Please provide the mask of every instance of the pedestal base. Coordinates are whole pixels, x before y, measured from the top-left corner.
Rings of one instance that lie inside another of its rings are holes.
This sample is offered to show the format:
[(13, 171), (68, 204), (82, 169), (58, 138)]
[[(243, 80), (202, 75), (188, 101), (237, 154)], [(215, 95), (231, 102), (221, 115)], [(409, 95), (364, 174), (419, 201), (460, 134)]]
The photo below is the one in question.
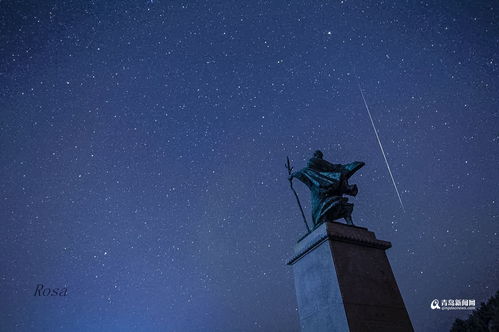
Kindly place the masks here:
[(390, 242), (377, 240), (374, 234), (365, 228), (347, 225), (335, 222), (326, 222), (298, 242), (295, 248), (295, 256), (287, 263), (293, 267), (300, 322), (302, 332), (350, 331), (354, 332), (375, 331), (414, 331), (385, 252), (391, 246)]

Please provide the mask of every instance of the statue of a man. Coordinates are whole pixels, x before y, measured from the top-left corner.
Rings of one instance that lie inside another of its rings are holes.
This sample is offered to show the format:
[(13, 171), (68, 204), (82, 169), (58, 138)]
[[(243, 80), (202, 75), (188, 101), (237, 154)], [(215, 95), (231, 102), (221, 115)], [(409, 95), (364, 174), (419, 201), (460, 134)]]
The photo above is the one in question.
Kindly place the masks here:
[(354, 162), (345, 165), (339, 164), (333, 164), (323, 159), (323, 153), (317, 150), (308, 162), (307, 166), (299, 171), (292, 173), (289, 177), (290, 182), (294, 178), (298, 179), (309, 187), (312, 197), (312, 214), (314, 227), (326, 221), (331, 221), (344, 218), (348, 225), (353, 225), (351, 214), (353, 209), (353, 204), (348, 202), (348, 198), (342, 196), (345, 195), (356, 196), (358, 190), (356, 185), (349, 185), (348, 180), (355, 172), (366, 164), (363, 162)]

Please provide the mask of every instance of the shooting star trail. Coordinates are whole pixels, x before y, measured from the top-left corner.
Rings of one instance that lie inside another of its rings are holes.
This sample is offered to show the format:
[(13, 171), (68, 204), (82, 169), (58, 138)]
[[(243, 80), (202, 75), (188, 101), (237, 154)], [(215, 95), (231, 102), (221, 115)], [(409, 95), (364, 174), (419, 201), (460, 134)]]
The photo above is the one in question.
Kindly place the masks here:
[(365, 98), (362, 90), (360, 84), (359, 85), (359, 90), (361, 94), (362, 98), (368, 114), (374, 131), (378, 142), (382, 153), (389, 173), (393, 184), (400, 203), (403, 210), (405, 214), (405, 208), (402, 201), (401, 197), (392, 173), (385, 153), (381, 142), (375, 125), (370, 111)]

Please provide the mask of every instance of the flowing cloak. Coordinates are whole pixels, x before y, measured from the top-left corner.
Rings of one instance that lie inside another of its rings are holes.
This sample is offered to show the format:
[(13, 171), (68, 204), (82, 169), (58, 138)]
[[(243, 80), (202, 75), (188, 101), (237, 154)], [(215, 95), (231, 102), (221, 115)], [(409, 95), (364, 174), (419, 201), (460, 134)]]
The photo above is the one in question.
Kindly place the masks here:
[(366, 164), (362, 162), (353, 162), (345, 165), (339, 164), (333, 164), (323, 159), (313, 157), (308, 162), (307, 166), (301, 170), (294, 173), (292, 175), (308, 186), (311, 192), (312, 198), (312, 215), (315, 226), (325, 220), (334, 220), (342, 218), (351, 214), (353, 208), (353, 204), (347, 203), (349, 199), (341, 195), (348, 194), (352, 195), (348, 190), (352, 188), (348, 184), (348, 179), (358, 170)]

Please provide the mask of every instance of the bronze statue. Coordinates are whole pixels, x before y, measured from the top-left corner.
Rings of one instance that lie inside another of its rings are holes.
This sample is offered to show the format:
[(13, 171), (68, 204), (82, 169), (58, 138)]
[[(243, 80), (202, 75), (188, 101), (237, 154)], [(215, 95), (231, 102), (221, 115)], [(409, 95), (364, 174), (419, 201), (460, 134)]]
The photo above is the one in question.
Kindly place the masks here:
[(363, 162), (354, 162), (345, 165), (339, 164), (333, 164), (323, 159), (323, 153), (317, 150), (308, 162), (307, 166), (299, 171), (291, 173), (291, 168), (288, 161), (289, 180), (292, 187), (292, 179), (296, 178), (308, 186), (311, 192), (312, 198), (312, 215), (314, 228), (324, 222), (344, 218), (347, 224), (353, 225), (351, 214), (353, 209), (353, 204), (348, 202), (348, 198), (342, 196), (344, 195), (356, 196), (358, 191), (357, 185), (348, 185), (348, 179), (358, 170), (366, 164)]

